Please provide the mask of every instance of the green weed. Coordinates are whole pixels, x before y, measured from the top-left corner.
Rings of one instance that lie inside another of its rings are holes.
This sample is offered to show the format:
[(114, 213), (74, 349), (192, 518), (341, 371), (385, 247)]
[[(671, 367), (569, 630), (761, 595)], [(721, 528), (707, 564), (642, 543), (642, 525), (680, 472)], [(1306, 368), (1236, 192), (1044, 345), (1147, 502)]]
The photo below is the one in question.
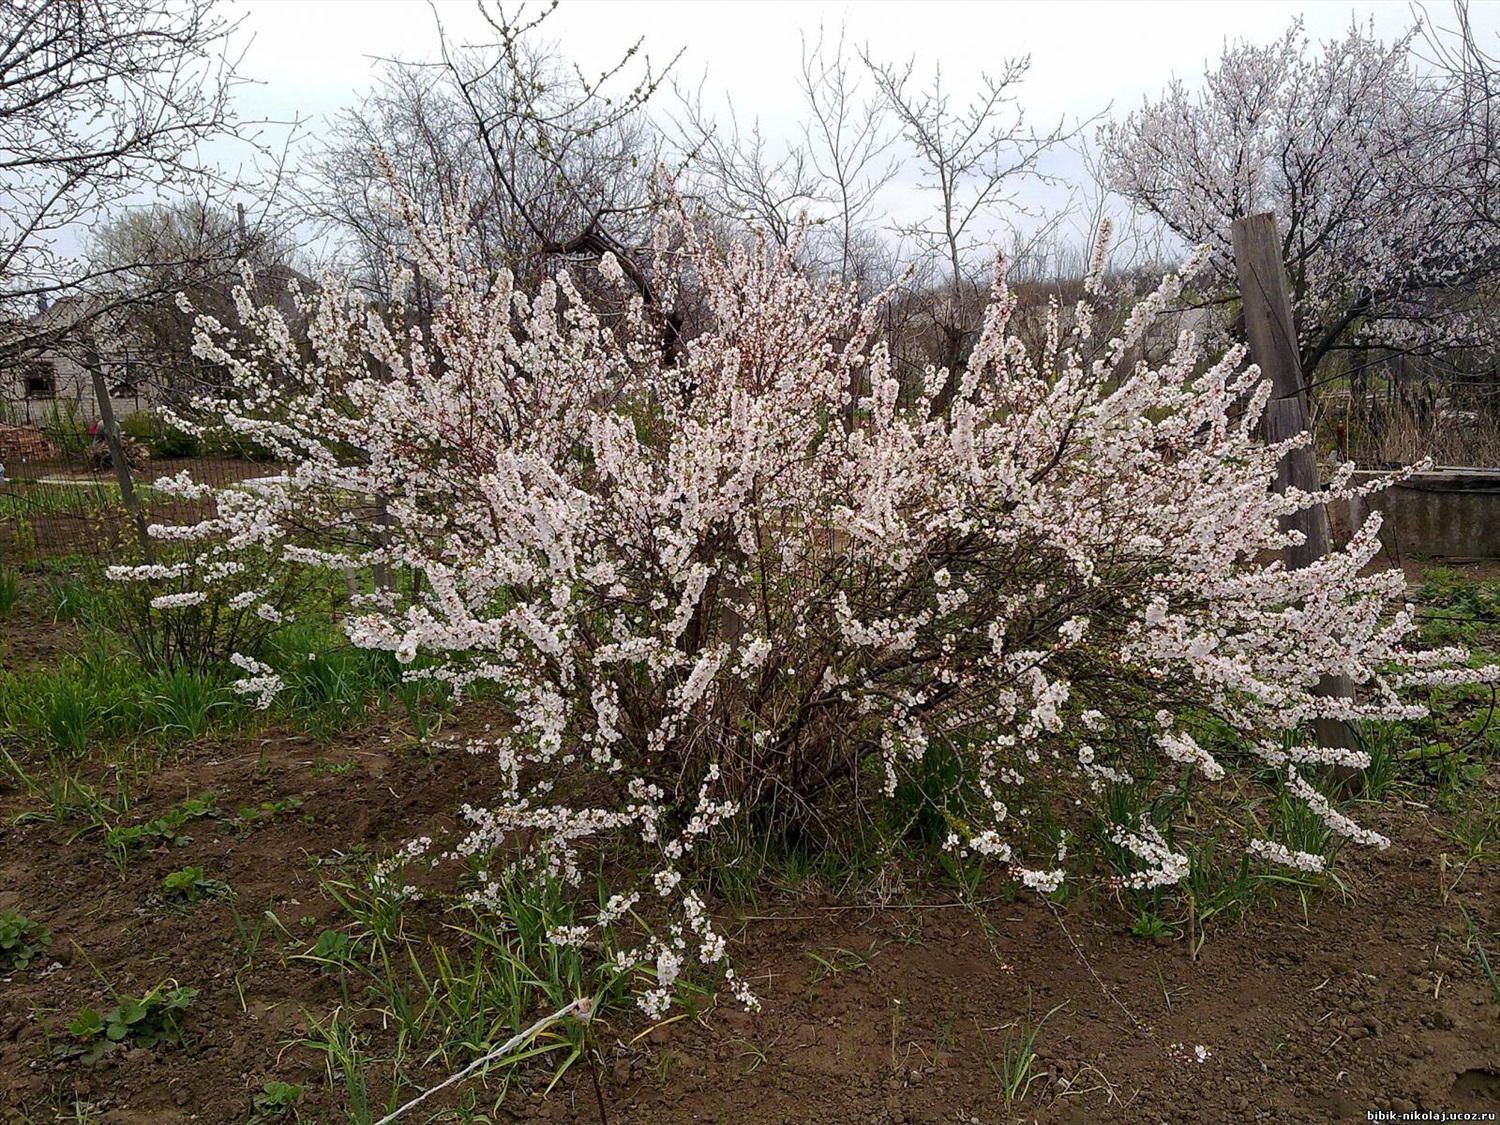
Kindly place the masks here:
[(49, 928), (11, 909), (0, 911), (0, 967), (11, 969), (25, 969), (51, 946), (52, 938)]
[(1045, 1022), (1066, 1004), (1059, 1004), (1051, 1009), (1039, 1020), (1032, 1022), (1030, 1018), (1019, 1019), (996, 1030), (1003, 1030), (1004, 1035), (998, 1050), (992, 1050), (982, 1028), (976, 1019), (975, 1023), (986, 1064), (997, 1083), (1008, 1112), (1012, 1111), (1017, 1103), (1025, 1100), (1036, 1082), (1049, 1076), (1047, 1071), (1038, 1071), (1035, 1042)]
[(299, 797), (293, 795), (272, 800), (265, 800), (256, 805), (243, 806), (237, 812), (232, 823), (235, 830), (242, 837), (246, 836), (256, 827), (272, 823), (295, 812), (302, 807), (304, 801)]
[(0, 567), (0, 618), (9, 617), (19, 600), (21, 591), (21, 580), (20, 573), (12, 567)]
[(220, 880), (210, 879), (202, 867), (188, 866), (164, 876), (162, 887), (164, 895), (168, 901), (183, 904), (196, 903), (207, 897), (229, 898), (232, 892), (228, 884)]
[(375, 1063), (366, 1053), (359, 1031), (351, 1017), (340, 1006), (323, 1019), (308, 1012), (307, 1018), (309, 1029), (305, 1037), (295, 1040), (293, 1045), (307, 1048), (323, 1056), (328, 1084), (332, 1087), (342, 1086), (345, 1094), (344, 1109), (351, 1123), (366, 1125), (373, 1120), (371, 1097), (366, 1075)]
[(265, 1083), (252, 1097), (251, 1115), (246, 1125), (263, 1125), (267, 1122), (283, 1118), (302, 1098), (304, 1090), (302, 1085), (272, 1080)]
[(1459, 909), (1467, 928), (1469, 942), (1474, 949), (1482, 971), (1496, 999), (1500, 1001), (1500, 984), (1497, 980), (1495, 970), (1481, 939), (1479, 931), (1472, 918), (1465, 907), (1460, 905)]
[(1131, 927), (1132, 936), (1146, 940), (1153, 940), (1175, 937), (1176, 930), (1161, 916), (1150, 910), (1141, 909)]
[(66, 1028), (72, 1041), (59, 1048), (60, 1055), (77, 1058), (86, 1065), (96, 1062), (106, 1054), (123, 1044), (149, 1049), (162, 1045), (182, 1045), (184, 1036), (183, 1016), (198, 994), (196, 989), (178, 986), (173, 980), (156, 985), (140, 998), (126, 998), (102, 1015), (97, 1009), (87, 1008)]
[(808, 951), (803, 954), (815, 964), (810, 977), (810, 983), (816, 983), (821, 980), (835, 978), (845, 973), (864, 968), (872, 961), (880, 946), (877, 941), (872, 942), (868, 950), (863, 953), (840, 947), (825, 949), (821, 953)]
[(221, 816), (214, 793), (201, 797), (187, 798), (182, 804), (153, 819), (135, 825), (116, 825), (106, 829), (103, 842), (106, 853), (122, 875), (127, 871), (129, 854), (146, 847), (169, 846), (182, 846), (192, 841), (191, 837), (183, 834), (180, 830), (194, 819)]
[(289, 937), (287, 930), (273, 911), (266, 909), (256, 916), (253, 925), (231, 904), (229, 908), (234, 927), (239, 954), (238, 970), (244, 972), (252, 970), (262, 941), (269, 928)]

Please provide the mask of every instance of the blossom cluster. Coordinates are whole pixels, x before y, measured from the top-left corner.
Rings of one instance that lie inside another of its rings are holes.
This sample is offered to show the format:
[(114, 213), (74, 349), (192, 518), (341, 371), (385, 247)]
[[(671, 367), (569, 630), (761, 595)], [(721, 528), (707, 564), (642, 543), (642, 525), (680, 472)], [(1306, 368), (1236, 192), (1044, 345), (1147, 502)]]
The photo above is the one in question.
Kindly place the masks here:
[[(1130, 317), (1127, 337), (1095, 338), (1086, 302), (1032, 351), (1007, 329), (1017, 304), (998, 268), (982, 332), (964, 369), (898, 372), (881, 336), (881, 302), (800, 273), (795, 250), (720, 241), (680, 209), (663, 220), (655, 244), (658, 301), (692, 309), (697, 335), (664, 348), (661, 309), (622, 287), (612, 302), (586, 299), (566, 269), (529, 293), (467, 261), (460, 231), (412, 221), (409, 254), (438, 301), (431, 312), (406, 305), (402, 288), (377, 310), (334, 284), (304, 299), (311, 359), (276, 312), (239, 293), (242, 333), (200, 321), (198, 352), (228, 369), (237, 397), (200, 403), (223, 426), (276, 452), (289, 468), (254, 488), (219, 491), (214, 518), (162, 535), (275, 554), (282, 564), (410, 575), (360, 598), (346, 625), (354, 644), (389, 651), (463, 693), (477, 683), (497, 684), (511, 722), (468, 746), (496, 763), (492, 800), (462, 810), (469, 831), (450, 854), (487, 865), (506, 855), (576, 884), (590, 855), (615, 846), (651, 857), (638, 885), (613, 887), (607, 905), (555, 939), (581, 945), (599, 931), (634, 927), (619, 963), (646, 972), (645, 1009), (662, 1012), (686, 963), (725, 966), (725, 945), (693, 880), (696, 855), (725, 820), (752, 811), (766, 824), (815, 825), (890, 797), (940, 749), (963, 763), (948, 845), (993, 860), (1042, 893), (1068, 877), (1067, 843), (1039, 843), (1032, 825), (1110, 784), (1194, 772), (1208, 782), (1268, 766), (1340, 836), (1378, 845), (1380, 838), (1339, 814), (1298, 771), (1320, 757), (1281, 749), (1320, 718), (1376, 720), (1411, 716), (1405, 685), (1468, 675), (1463, 651), (1415, 652), (1400, 572), (1376, 570), (1378, 518), (1329, 557), (1294, 572), (1279, 561), (1285, 515), (1357, 491), (1342, 471), (1323, 496), (1272, 491), (1277, 462), (1306, 436), (1268, 447), (1255, 434), (1268, 391), (1239, 349), (1208, 358), (1188, 332), (1159, 364), (1132, 348), (1184, 284), (1173, 274)], [(1188, 864), (1151, 825), (1120, 825), (1113, 839), (1145, 865), (1132, 886), (1181, 880)], [(1205, 715), (1233, 736), (1231, 749), (1210, 752), (1195, 725)], [(275, 689), (267, 669), (242, 660), (257, 695)], [(1358, 685), (1350, 699), (1320, 693), (1328, 676)], [(1299, 865), (1307, 861), (1261, 841), (1255, 853)], [(603, 259), (600, 283), (622, 282), (618, 265)]]

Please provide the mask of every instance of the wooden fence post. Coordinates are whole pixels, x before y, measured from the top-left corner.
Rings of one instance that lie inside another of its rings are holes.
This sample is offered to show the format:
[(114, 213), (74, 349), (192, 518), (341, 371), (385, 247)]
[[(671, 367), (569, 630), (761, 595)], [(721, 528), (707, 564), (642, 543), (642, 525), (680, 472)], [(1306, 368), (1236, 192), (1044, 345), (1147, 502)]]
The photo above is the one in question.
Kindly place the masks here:
[[(1232, 227), (1232, 241), (1251, 357), (1271, 383), (1273, 393), (1261, 422), (1262, 437), (1268, 442), (1281, 442), (1311, 429), (1309, 399), (1303, 375), (1292, 311), (1281, 256), (1280, 241), (1274, 215), (1264, 213), (1237, 220)], [(1325, 507), (1318, 505), (1286, 518), (1284, 527), (1303, 531), (1307, 542), (1286, 552), (1288, 568), (1299, 569), (1327, 554), (1330, 548), (1329, 523)], [(1276, 490), (1283, 493), (1289, 486), (1311, 494), (1319, 489), (1315, 447), (1309, 445), (1288, 453), (1278, 469)]]
[[(1263, 213), (1236, 220), (1231, 227), (1231, 237), (1251, 359), (1272, 384), (1272, 395), (1261, 423), (1262, 437), (1269, 443), (1284, 441), (1312, 428), (1307, 388), (1301, 366), (1294, 321), (1274, 214)], [(1286, 549), (1287, 568), (1301, 569), (1328, 554), (1332, 543), (1326, 507), (1320, 503), (1283, 519), (1283, 528), (1303, 531), (1305, 543)], [(1289, 487), (1315, 494), (1319, 488), (1315, 446), (1311, 443), (1288, 453), (1279, 464), (1275, 487), (1281, 493)], [(1351, 730), (1341, 721), (1320, 719), (1314, 724), (1320, 746), (1353, 748), (1358, 744)], [(1324, 675), (1319, 681), (1318, 694), (1335, 697), (1353, 697), (1353, 683), (1346, 677)], [(1340, 779), (1347, 784), (1353, 775), (1339, 770)]]
[(97, 347), (90, 339), (84, 346), (86, 363), (90, 373), (99, 413), (100, 425), (104, 431), (123, 505), (133, 519), (145, 563), (155, 565), (157, 558), (153, 543), (149, 535), (144, 513), (134, 490), (130, 470), (120, 436)]

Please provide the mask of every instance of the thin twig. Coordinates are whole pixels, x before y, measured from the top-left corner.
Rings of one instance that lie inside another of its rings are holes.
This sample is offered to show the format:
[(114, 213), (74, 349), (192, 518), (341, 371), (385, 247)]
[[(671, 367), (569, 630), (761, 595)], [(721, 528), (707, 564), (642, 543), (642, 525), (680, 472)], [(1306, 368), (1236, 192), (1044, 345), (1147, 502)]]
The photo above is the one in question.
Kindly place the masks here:
[(432, 1095), (460, 1081), (481, 1067), (509, 1053), (529, 1040), (546, 1027), (577, 1010), (585, 1021), (591, 1012), (591, 999), (579, 998), (553, 1013), (543, 1017), (526, 1029), (514, 1036), (499, 1047), (476, 1060), (438, 1085), (431, 1088), (377, 1121), (374, 1125), (387, 1125)]

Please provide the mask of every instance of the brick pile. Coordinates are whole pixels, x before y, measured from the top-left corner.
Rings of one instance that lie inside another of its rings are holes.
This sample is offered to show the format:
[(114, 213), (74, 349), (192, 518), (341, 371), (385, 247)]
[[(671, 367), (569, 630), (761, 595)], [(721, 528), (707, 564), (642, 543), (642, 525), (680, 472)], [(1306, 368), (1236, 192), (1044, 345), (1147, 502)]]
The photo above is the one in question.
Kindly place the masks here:
[(0, 423), (0, 463), (16, 463), (26, 460), (47, 459), (56, 456), (56, 450), (43, 436), (38, 426), (16, 425)]

